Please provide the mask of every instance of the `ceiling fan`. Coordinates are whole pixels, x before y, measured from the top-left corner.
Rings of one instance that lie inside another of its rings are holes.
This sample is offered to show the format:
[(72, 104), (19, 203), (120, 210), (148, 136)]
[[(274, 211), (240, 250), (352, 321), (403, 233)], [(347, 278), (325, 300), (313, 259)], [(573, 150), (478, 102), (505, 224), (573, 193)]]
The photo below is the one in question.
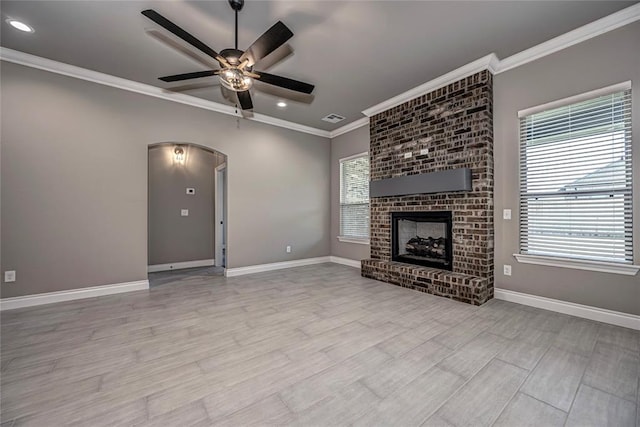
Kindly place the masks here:
[(238, 50), (238, 12), (243, 8), (244, 0), (228, 0), (231, 7), (235, 12), (235, 48), (227, 48), (218, 53), (198, 39), (151, 8), (140, 13), (186, 42), (216, 60), (220, 65), (221, 69), (202, 71), (167, 76), (158, 78), (165, 82), (173, 82), (217, 75), (223, 87), (236, 92), (239, 104), (242, 110), (249, 110), (254, 108), (249, 90), (252, 86), (255, 79), (265, 83), (309, 95), (314, 89), (314, 85), (253, 69), (254, 65), (282, 45), (293, 36), (292, 31), (280, 20), (263, 34), (245, 51)]

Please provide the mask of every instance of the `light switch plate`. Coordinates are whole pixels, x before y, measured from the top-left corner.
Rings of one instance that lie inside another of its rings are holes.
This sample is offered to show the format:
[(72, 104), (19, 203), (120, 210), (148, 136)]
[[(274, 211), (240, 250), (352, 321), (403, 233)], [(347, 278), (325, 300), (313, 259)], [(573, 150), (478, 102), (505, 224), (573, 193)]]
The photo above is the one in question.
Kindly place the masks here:
[(511, 276), (512, 274), (512, 269), (511, 265), (504, 265), (503, 268), (503, 272), (505, 276)]
[(4, 276), (4, 281), (5, 283), (14, 282), (16, 281), (16, 274), (15, 270), (10, 270), (12, 271), (5, 271)]
[(512, 218), (511, 213), (511, 209), (504, 209), (503, 212), (503, 219), (508, 220), (510, 220)]
[(189, 214), (189, 210), (187, 209), (182, 209), (181, 212), (181, 216), (188, 216)]

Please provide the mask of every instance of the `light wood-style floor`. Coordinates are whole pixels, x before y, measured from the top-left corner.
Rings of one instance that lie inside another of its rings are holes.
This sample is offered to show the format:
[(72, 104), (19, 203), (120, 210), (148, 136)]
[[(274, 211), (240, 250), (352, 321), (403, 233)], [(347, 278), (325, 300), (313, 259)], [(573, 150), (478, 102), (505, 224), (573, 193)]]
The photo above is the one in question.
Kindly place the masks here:
[(524, 426), (639, 426), (640, 417), (637, 413), (640, 336), (638, 332), (495, 300), (480, 308), (362, 278), (358, 270), (333, 263), (226, 279), (209, 275), (187, 277), (144, 291), (3, 312), (1, 316), (1, 426), (118, 425), (197, 426), (216, 425), (263, 425), (452, 426), (475, 425)]

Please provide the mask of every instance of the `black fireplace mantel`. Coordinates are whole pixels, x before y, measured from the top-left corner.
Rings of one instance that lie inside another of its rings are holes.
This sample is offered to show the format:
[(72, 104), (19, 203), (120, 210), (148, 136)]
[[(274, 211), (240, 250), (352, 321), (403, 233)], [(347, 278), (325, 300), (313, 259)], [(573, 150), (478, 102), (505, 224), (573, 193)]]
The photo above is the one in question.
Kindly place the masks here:
[(379, 180), (374, 180), (370, 182), (370, 197), (384, 197), (448, 192), (467, 191), (472, 191), (472, 171), (468, 168), (458, 168), (454, 169), (413, 175), (403, 176)]

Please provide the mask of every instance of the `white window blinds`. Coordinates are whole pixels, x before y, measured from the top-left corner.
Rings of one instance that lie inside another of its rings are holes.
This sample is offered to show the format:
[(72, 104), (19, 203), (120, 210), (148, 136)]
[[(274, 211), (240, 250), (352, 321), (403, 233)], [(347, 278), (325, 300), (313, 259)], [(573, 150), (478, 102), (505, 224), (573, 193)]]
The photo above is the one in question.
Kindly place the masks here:
[(340, 162), (340, 233), (341, 237), (360, 239), (368, 239), (370, 219), (369, 215), (369, 158), (367, 153), (342, 160)]
[(572, 104), (520, 117), (520, 250), (522, 254), (552, 256), (610, 262), (632, 263), (632, 228), (631, 89), (594, 97)]

